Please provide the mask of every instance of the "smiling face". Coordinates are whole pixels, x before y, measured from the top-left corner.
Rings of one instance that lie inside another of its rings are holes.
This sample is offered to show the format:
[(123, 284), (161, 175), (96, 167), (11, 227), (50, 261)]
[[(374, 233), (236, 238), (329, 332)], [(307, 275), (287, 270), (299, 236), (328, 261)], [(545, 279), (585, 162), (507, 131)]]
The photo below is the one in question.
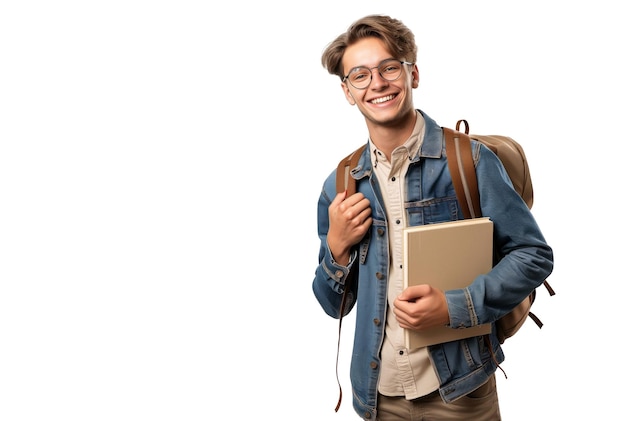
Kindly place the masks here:
[(419, 74), (416, 64), (402, 64), (402, 73), (398, 79), (393, 81), (388, 81), (382, 78), (376, 67), (383, 61), (389, 59), (405, 60), (405, 57), (393, 57), (379, 38), (369, 37), (360, 40), (346, 48), (342, 61), (345, 76), (356, 67), (366, 67), (371, 69), (372, 76), (370, 85), (364, 89), (355, 89), (347, 79), (342, 84), (345, 96), (349, 103), (357, 106), (365, 118), (370, 131), (375, 130), (377, 126), (392, 127), (400, 127), (406, 124), (413, 124), (415, 111), (413, 106), (412, 89), (417, 88), (419, 80)]

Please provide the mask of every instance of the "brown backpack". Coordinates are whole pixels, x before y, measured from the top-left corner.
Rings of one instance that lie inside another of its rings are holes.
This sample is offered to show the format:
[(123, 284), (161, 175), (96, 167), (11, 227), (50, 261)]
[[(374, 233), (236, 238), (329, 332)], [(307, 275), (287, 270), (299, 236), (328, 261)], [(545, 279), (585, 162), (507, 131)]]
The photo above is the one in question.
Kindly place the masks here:
[[(456, 130), (443, 128), (448, 159), (448, 163), (454, 187), (464, 216), (473, 218), (482, 216), (480, 209), (480, 202), (473, 158), (470, 143), (471, 138), (485, 145), (497, 155), (505, 168), (517, 192), (522, 198), (530, 209), (533, 204), (533, 190), (529, 167), (525, 154), (521, 145), (509, 137), (497, 135), (469, 135), (469, 123), (465, 120), (459, 120), (456, 125)], [(510, 312), (495, 322), (497, 336), (500, 344), (517, 332), (529, 316), (540, 328), (544, 325), (535, 314), (529, 311), (536, 297), (536, 289), (519, 304)], [(550, 295), (555, 295), (554, 291), (545, 279), (543, 283)], [(459, 131), (461, 123), (465, 126), (464, 132)]]
[[(498, 135), (469, 135), (469, 123), (465, 120), (459, 120), (456, 125), (456, 130), (443, 127), (448, 159), (448, 163), (453, 183), (464, 217), (472, 218), (481, 216), (478, 188), (470, 142), (473, 139), (485, 145), (497, 155), (503, 164), (517, 192), (531, 209), (533, 204), (533, 188), (528, 163), (523, 149), (519, 143), (509, 137)], [(544, 325), (537, 316), (530, 311), (536, 295), (536, 289), (530, 295), (510, 312), (495, 323), (497, 336), (500, 344), (515, 334), (529, 316), (540, 328)], [(337, 168), (336, 182), (337, 192), (348, 190), (348, 196), (356, 191), (356, 183), (354, 178), (350, 176), (350, 172), (356, 165), (366, 145), (362, 146), (341, 160)], [(555, 295), (554, 291), (545, 279), (543, 283), (550, 295)], [(459, 130), (461, 123), (465, 125), (464, 133)], [(347, 279), (344, 294), (348, 291), (349, 284)]]

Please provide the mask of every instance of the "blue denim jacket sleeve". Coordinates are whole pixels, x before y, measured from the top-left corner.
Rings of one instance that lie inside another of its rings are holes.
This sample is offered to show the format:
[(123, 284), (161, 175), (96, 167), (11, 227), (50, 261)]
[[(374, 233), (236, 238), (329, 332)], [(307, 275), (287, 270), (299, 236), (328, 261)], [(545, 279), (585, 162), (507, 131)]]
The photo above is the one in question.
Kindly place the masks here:
[(478, 161), (476, 167), (482, 215), (490, 218), (494, 224), (494, 250), (499, 259), (491, 271), (476, 278), (467, 288), (447, 291), (446, 296), (449, 308), (450, 326), (454, 328), (473, 325), (472, 319), (480, 324), (495, 321), (510, 311), (536, 288), (551, 274), (553, 266), (553, 252), (546, 242), (533, 216), (522, 198), (516, 193), (505, 169), (495, 154), (483, 145), (474, 142), (474, 148), (478, 148)]

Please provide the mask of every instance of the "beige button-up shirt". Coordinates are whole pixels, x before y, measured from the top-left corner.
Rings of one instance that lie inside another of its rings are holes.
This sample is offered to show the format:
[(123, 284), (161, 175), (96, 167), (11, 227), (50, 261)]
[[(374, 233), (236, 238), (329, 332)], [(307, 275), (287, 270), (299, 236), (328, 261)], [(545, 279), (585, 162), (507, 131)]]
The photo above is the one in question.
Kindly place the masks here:
[(370, 143), (372, 163), (376, 177), (379, 181), (387, 216), (389, 228), (389, 242), (390, 270), (387, 296), (388, 302), (387, 318), (381, 356), (382, 361), (378, 389), (381, 394), (388, 396), (404, 396), (408, 399), (414, 399), (428, 394), (439, 388), (439, 382), (426, 348), (408, 350), (404, 345), (404, 331), (398, 324), (393, 311), (393, 302), (403, 289), (403, 273), (402, 269), (403, 253), (403, 228), (407, 226), (407, 216), (403, 205), (405, 196), (405, 176), (410, 162), (408, 157), (415, 157), (424, 137), (424, 119), (417, 111), (417, 121), (412, 134), (404, 144), (393, 151), (389, 162), (371, 141)]

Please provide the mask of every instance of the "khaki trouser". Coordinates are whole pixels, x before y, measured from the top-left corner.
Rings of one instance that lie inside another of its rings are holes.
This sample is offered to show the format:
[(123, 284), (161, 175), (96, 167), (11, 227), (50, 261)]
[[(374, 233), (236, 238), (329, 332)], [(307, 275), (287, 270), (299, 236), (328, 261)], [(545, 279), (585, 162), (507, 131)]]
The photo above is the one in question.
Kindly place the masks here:
[(412, 400), (407, 400), (403, 397), (389, 397), (378, 394), (377, 421), (496, 421), (501, 421), (499, 408), (495, 375), (492, 375), (487, 383), (465, 396), (449, 404), (444, 403), (437, 391), (426, 396)]

